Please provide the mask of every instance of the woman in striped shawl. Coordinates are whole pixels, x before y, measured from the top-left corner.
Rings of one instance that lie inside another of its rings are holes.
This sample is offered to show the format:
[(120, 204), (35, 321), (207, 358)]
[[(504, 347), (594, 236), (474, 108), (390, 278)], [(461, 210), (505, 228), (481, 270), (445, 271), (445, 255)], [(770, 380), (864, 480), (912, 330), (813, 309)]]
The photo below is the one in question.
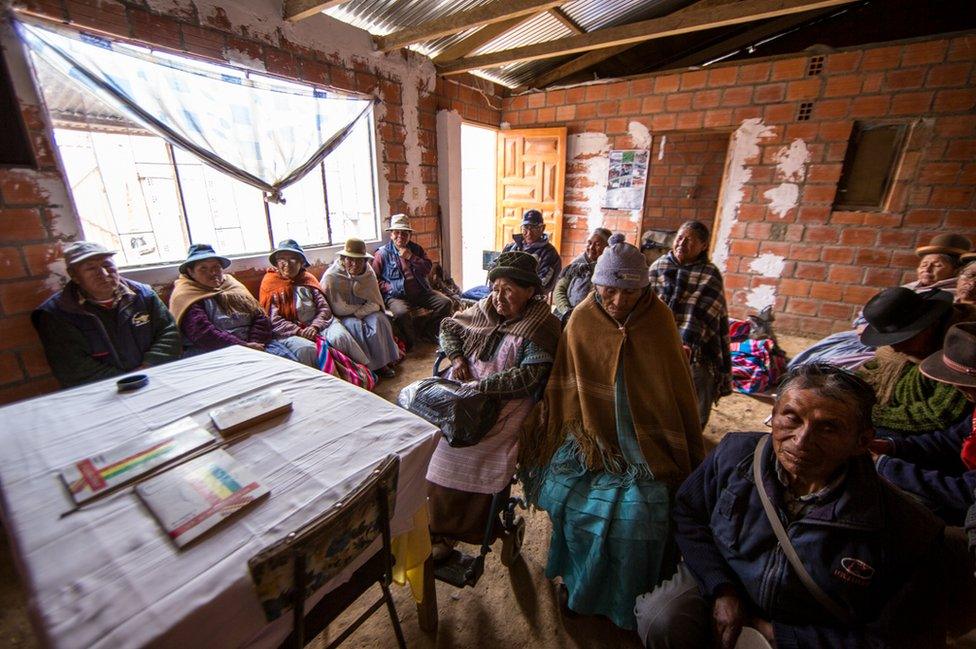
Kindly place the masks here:
[(663, 302), (671, 309), (685, 349), (690, 355), (692, 375), (698, 399), (699, 416), (702, 427), (708, 422), (712, 405), (722, 397), (731, 394), (731, 362), (728, 315), (721, 272), (709, 260), (707, 254), (710, 231), (699, 221), (688, 221), (679, 228), (672, 250), (654, 262), (650, 270), (650, 283)]
[(507, 489), (515, 472), (518, 432), (534, 401), (542, 391), (555, 354), (561, 326), (541, 296), (542, 285), (536, 270), (537, 260), (527, 252), (503, 252), (488, 277), (492, 293), (461, 313), (442, 321), (440, 337), (441, 348), (452, 363), (447, 376), (500, 399), (503, 403), (496, 423), (479, 443), (471, 447), (453, 448), (442, 438), (430, 462), (427, 476), (431, 533), (434, 538), (434, 560), (446, 555), (453, 540), (480, 544), (485, 532), (493, 494)]

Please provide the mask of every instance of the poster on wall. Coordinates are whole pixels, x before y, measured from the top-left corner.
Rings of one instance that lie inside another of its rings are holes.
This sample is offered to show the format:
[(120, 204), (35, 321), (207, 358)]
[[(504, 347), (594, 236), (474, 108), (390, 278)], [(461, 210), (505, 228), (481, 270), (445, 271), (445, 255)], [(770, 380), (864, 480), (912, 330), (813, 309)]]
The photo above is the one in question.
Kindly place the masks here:
[(609, 168), (606, 194), (603, 207), (612, 209), (629, 210), (643, 210), (643, 205), (648, 172), (649, 150), (610, 150), (609, 155)]

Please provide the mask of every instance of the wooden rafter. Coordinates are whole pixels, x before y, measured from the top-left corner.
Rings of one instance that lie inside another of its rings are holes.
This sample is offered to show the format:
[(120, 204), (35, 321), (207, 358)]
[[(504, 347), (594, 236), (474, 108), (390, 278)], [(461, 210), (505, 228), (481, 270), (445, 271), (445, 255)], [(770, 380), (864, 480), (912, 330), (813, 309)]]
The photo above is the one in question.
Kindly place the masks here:
[(680, 16), (672, 15), (599, 30), (589, 33), (482, 55), (468, 57), (437, 67), (440, 74), (455, 74), (477, 69), (492, 68), (520, 61), (538, 60), (576, 53), (637, 43), (665, 37), (832, 7), (851, 3), (857, 0), (744, 0), (736, 3), (696, 9)]
[(490, 4), (440, 18), (415, 26), (406, 28), (382, 37), (373, 38), (379, 51), (389, 51), (415, 43), (466, 30), (474, 27), (495, 23), (522, 16), (533, 15), (558, 6), (567, 0), (496, 0)]
[(284, 18), (289, 21), (298, 21), (320, 13), (325, 10), (342, 4), (349, 0), (284, 0)]
[(437, 55), (433, 60), (435, 64), (441, 64), (461, 58), (512, 29), (533, 18), (537, 14), (533, 14), (486, 25), (467, 37), (450, 46)]
[(547, 12), (555, 18), (574, 33), (578, 35), (586, 33), (584, 29), (563, 10), (558, 7), (554, 7)]

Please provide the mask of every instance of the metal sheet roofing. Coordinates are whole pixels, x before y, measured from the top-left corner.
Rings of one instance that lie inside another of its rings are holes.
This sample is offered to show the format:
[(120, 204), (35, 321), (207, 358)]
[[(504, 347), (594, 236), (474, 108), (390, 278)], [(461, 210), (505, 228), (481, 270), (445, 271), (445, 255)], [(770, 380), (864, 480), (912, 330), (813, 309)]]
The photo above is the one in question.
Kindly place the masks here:
[[(351, 0), (325, 12), (331, 16), (379, 36), (386, 35), (394, 31), (490, 4), (494, 0)], [(689, 4), (693, 0), (570, 0), (561, 6), (562, 10), (586, 32), (666, 14)], [(563, 38), (574, 34), (571, 30), (548, 12), (539, 14), (474, 50), (471, 54), (483, 54)], [(472, 73), (507, 86), (515, 87), (562, 63), (571, 56), (515, 63)], [(477, 31), (473, 29), (415, 44), (411, 48), (432, 58)]]

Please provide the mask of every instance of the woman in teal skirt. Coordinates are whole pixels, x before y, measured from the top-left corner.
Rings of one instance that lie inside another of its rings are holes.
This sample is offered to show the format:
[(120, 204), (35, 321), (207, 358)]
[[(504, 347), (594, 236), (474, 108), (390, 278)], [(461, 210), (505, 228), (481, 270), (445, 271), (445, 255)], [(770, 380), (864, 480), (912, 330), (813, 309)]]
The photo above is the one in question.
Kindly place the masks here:
[(553, 525), (547, 568), (549, 578), (561, 577), (566, 606), (576, 613), (605, 615), (621, 628), (635, 629), (634, 604), (636, 597), (672, 575), (676, 561), (670, 523), (670, 495), (704, 455), (695, 394), (689, 368), (671, 312), (648, 288), (647, 266), (638, 248), (616, 239), (599, 259), (592, 279), (596, 290), (576, 307), (567, 325), (545, 393), (520, 442), (523, 480), (530, 500), (549, 514)]

